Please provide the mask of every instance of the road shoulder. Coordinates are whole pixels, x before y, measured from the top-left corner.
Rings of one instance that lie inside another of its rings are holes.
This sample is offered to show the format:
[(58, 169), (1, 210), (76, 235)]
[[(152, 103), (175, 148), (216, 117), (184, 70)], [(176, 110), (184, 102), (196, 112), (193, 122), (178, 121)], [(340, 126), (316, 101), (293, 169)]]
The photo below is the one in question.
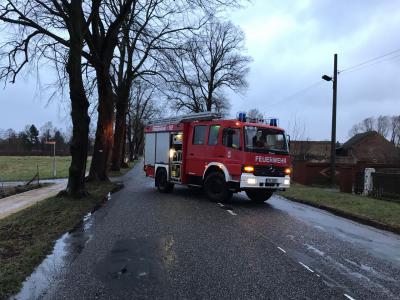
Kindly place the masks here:
[[(0, 220), (0, 299), (5, 299), (18, 291), (22, 283), (26, 278), (53, 248), (56, 239), (79, 224), (87, 213), (93, 211), (104, 203), (109, 192), (114, 190), (119, 187), (114, 183), (110, 182), (106, 182), (101, 184), (87, 184), (87, 188), (91, 196), (78, 200), (73, 199), (63, 196), (56, 196), (44, 199), (29, 207)], [(54, 193), (59, 191), (55, 188)]]
[(356, 221), (363, 224), (400, 234), (400, 203), (393, 202), (355, 195), (329, 191), (320, 188), (298, 185), (294, 185), (294, 187), (284, 192), (277, 193), (286, 199), (308, 205), (331, 212), (336, 215)]

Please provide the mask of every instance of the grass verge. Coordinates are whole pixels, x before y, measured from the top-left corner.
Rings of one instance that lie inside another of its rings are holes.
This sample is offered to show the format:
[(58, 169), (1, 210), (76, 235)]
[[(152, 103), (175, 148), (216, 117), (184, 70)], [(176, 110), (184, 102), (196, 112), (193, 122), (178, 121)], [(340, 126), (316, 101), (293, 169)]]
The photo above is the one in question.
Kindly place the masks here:
[(19, 290), (24, 279), (33, 272), (35, 268), (51, 251), (54, 245), (56, 239), (60, 237), (63, 233), (70, 230), (80, 222), (85, 214), (93, 210), (104, 202), (106, 194), (110, 191), (116, 188), (116, 184), (109, 182), (108, 183), (96, 184), (92, 183), (87, 185), (90, 196), (80, 200), (74, 200), (67, 197), (52, 197), (10, 216), (0, 220), (0, 299), (5, 299)]
[(294, 201), (304, 203), (319, 208), (327, 210), (335, 214), (369, 225), (379, 228), (395, 232), (400, 234), (400, 204), (393, 202), (350, 194), (328, 191), (322, 188), (304, 186), (296, 183), (292, 187), (284, 192), (279, 192), (280, 195)]
[(2, 188), (0, 185), (0, 199), (3, 198), (22, 193), (32, 190), (44, 187), (51, 185), (51, 183), (44, 183), (42, 184), (35, 184), (25, 185), (21, 185), (10, 187), (6, 187)]
[(139, 160), (136, 160), (132, 162), (128, 162), (126, 167), (122, 168), (120, 168), (120, 171), (109, 171), (109, 177), (118, 177), (122, 176), (131, 170), (135, 165), (138, 161)]

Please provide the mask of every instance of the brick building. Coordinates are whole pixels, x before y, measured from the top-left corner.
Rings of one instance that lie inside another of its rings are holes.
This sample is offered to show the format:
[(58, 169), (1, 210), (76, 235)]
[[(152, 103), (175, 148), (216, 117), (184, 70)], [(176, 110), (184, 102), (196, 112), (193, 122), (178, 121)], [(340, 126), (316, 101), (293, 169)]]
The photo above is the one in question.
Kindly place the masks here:
[(383, 164), (388, 165), (392, 164), (397, 165), (400, 163), (400, 149), (398, 148), (381, 135), (374, 131), (357, 134), (351, 138), (341, 146), (336, 149), (336, 153), (339, 160), (344, 158), (355, 163), (362, 162), (376, 164)]

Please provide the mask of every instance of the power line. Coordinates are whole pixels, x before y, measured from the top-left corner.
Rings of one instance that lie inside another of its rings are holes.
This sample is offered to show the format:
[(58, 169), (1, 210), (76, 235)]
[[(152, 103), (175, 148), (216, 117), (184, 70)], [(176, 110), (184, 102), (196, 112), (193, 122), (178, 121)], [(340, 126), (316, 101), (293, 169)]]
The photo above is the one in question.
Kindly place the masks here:
[(361, 62), (357, 64), (344, 69), (339, 71), (338, 73), (341, 73), (346, 72), (350, 70), (354, 69), (367, 64), (388, 56), (398, 52), (400, 52), (400, 49), (395, 49), (397, 50), (394, 50), (385, 54), (369, 59), (363, 62)]
[(270, 106), (274, 106), (283, 102), (287, 102), (292, 100), (296, 97), (302, 94), (307, 92), (312, 89), (320, 85), (323, 81), (321, 80), (318, 81), (306, 87), (301, 89), (294, 93), (282, 99), (271, 104), (270, 105)]
[[(400, 54), (392, 57), (389, 57), (390, 55), (400, 52), (400, 48), (395, 50), (394, 50), (385, 54), (372, 58), (360, 63), (354, 65), (339, 71), (338, 70), (338, 74), (340, 74), (344, 72), (348, 72), (351, 73), (382, 62), (392, 60), (400, 57)], [(320, 80), (316, 82), (282, 99), (271, 104), (270, 105), (270, 106), (274, 106), (283, 102), (287, 102), (292, 100), (296, 97), (303, 94), (316, 87), (323, 83), (323, 82), (324, 81)], [(373, 62), (376, 62), (372, 64), (369, 64)], [(386, 57), (388, 58), (381, 60)]]
[(354, 68), (348, 71), (346, 71), (346, 75), (347, 74), (361, 70), (362, 70), (369, 67), (374, 66), (374, 65), (393, 60), (400, 58), (400, 54), (398, 55), (381, 60), (375, 62), (371, 64), (365, 65), (360, 66), (356, 68)]

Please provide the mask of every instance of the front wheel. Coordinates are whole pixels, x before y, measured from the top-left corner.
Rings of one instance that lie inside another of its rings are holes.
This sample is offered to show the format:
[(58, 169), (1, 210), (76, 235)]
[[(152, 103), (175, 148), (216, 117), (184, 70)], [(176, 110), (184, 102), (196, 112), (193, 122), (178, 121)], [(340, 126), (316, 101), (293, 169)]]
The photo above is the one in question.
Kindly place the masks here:
[(229, 190), (228, 185), (223, 174), (218, 172), (213, 172), (207, 176), (204, 182), (204, 191), (207, 197), (211, 200), (215, 202), (225, 202), (229, 200), (232, 196), (232, 192)]
[(168, 183), (167, 173), (165, 169), (166, 168), (161, 168), (157, 170), (155, 181), (156, 186), (160, 193), (168, 193), (172, 191), (174, 186), (175, 185), (169, 182)]
[(250, 190), (246, 190), (246, 195), (253, 201), (257, 203), (262, 203), (269, 199), (273, 194), (273, 192), (272, 190), (262, 189), (248, 189)]

